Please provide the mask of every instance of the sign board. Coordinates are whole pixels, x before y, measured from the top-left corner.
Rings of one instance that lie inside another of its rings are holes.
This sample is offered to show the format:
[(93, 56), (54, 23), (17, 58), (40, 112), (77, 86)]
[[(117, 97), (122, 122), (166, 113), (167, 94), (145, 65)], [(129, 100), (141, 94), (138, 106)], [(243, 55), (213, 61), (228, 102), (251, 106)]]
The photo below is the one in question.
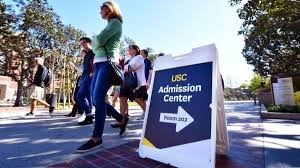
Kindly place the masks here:
[[(149, 158), (178, 167), (198, 168), (201, 167), (209, 168), (215, 166), (216, 144), (216, 132), (218, 131), (222, 149), (220, 150), (224, 155), (228, 150), (228, 140), (225, 115), (223, 102), (218, 103), (218, 101), (223, 101), (223, 99), (218, 99), (218, 96), (223, 97), (223, 93), (218, 65), (217, 51), (215, 45), (210, 45), (194, 49), (191, 53), (176, 57), (167, 56), (159, 57), (154, 64), (154, 68), (153, 79), (150, 90), (150, 98), (147, 107), (143, 128), (143, 134), (140, 142), (139, 155), (144, 158)], [(221, 114), (217, 119), (217, 110)], [(216, 124), (217, 120), (220, 122), (218, 126)], [(217, 126), (221, 130), (217, 131)]]
[(296, 105), (300, 105), (300, 74), (298, 75), (291, 76), (287, 75), (279, 77), (273, 77), (271, 78), (272, 84), (272, 89), (274, 101), (275, 105), (292, 105), (292, 106)]

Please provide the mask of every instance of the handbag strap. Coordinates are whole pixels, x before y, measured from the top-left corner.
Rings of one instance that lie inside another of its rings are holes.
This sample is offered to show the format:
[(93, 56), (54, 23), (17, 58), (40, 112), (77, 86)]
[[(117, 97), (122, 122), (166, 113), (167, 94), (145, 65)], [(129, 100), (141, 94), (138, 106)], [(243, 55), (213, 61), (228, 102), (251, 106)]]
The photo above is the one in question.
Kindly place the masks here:
[(130, 65), (128, 65), (128, 72), (133, 72), (133, 71)]

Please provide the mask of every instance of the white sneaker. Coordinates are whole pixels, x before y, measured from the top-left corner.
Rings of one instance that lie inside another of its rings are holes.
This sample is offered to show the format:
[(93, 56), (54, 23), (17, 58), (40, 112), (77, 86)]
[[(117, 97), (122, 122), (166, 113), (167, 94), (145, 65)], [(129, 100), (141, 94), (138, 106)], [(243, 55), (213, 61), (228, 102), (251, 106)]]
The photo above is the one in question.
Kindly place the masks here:
[(87, 115), (83, 114), (81, 116), (77, 118), (77, 122), (81, 122), (85, 120), (86, 116)]

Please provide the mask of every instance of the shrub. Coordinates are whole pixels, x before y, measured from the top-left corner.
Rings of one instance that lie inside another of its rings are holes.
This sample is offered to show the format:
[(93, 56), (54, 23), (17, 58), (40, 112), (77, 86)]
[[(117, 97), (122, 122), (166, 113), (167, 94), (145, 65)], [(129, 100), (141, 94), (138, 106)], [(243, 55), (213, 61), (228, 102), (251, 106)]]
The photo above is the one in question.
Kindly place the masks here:
[(271, 105), (267, 107), (267, 111), (270, 112), (275, 112), (290, 113), (300, 113), (300, 106), (296, 106), (284, 105)]

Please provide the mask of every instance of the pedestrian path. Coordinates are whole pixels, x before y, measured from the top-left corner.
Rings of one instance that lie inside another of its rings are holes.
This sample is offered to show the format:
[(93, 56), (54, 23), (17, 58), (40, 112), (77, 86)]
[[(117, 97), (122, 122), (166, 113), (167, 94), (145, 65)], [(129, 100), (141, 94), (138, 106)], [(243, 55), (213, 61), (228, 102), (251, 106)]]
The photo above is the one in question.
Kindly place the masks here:
[[(228, 156), (217, 156), (216, 167), (219, 168), (264, 168), (264, 161), (263, 138), (262, 139), (263, 132), (262, 121), (259, 116), (259, 107), (255, 106), (251, 103), (243, 103), (231, 102), (226, 104), (226, 111), (228, 122), (228, 126), (230, 146), (230, 151)], [(72, 160), (60, 163), (50, 166), (51, 167), (77, 167), (94, 168), (105, 167), (110, 168), (114, 167), (119, 168), (137, 168), (141, 167), (148, 168), (154, 168), (173, 167), (171, 166), (148, 159), (139, 158), (138, 153), (138, 148), (139, 140), (137, 139), (124, 144), (111, 148), (103, 147), (102, 151), (98, 151), (84, 155)], [(104, 145), (108, 142), (104, 141)]]
[(272, 119), (264, 120), (264, 136), (265, 158), (265, 168), (299, 168), (300, 166), (300, 121), (284, 120)]
[[(27, 167), (31, 168), (42, 167), (53, 164), (57, 162), (61, 162), (71, 160), (81, 156), (80, 154), (75, 153), (76, 148), (86, 141), (91, 136), (93, 125), (83, 126), (77, 126), (77, 118), (67, 118), (62, 115), (69, 113), (69, 111), (62, 112), (58, 111), (55, 112), (53, 118), (50, 117), (48, 112), (44, 111), (40, 111), (37, 113), (35, 118), (23, 118), (26, 112), (18, 111), (16, 112), (10, 111), (1, 113), (0, 114), (0, 168), (22, 168)], [(126, 136), (122, 137), (119, 137), (119, 130), (111, 128), (110, 125), (116, 120), (108, 117), (106, 120), (104, 139), (106, 143), (103, 146), (103, 148), (110, 148), (139, 139), (141, 133), (142, 121), (137, 119), (141, 112), (140, 108), (132, 108), (130, 113), (131, 117), (130, 121), (128, 125), (128, 130)]]

